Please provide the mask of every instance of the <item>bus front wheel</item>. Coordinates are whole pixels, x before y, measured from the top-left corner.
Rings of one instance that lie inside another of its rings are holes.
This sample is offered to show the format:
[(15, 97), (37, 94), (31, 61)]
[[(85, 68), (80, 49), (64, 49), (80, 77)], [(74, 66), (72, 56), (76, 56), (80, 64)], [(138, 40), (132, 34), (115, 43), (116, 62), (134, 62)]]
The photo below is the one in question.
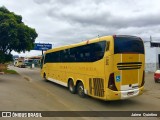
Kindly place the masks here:
[(44, 73), (43, 77), (45, 81), (47, 81), (46, 74)]
[(78, 95), (83, 98), (85, 97), (84, 88), (84, 86), (82, 82), (79, 82), (77, 88)]
[(69, 80), (68, 84), (68, 88), (71, 93), (74, 94), (76, 93), (76, 89), (74, 85), (73, 80)]

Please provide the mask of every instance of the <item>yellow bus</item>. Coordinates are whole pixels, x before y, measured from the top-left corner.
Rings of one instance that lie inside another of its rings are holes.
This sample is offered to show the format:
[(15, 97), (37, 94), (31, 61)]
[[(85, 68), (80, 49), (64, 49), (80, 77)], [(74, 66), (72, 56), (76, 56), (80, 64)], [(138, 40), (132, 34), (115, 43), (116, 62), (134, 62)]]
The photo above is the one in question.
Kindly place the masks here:
[(106, 36), (97, 38), (90, 40), (85, 41), (77, 44), (70, 45), (57, 48), (51, 49), (45, 52), (42, 59), (42, 63), (41, 76), (45, 79), (59, 84), (64, 86), (68, 88), (71, 93), (76, 93), (80, 95), (78, 96), (84, 97), (87, 95), (98, 99), (107, 100), (115, 100), (126, 99), (143, 94), (144, 84), (144, 69), (145, 57), (144, 46), (143, 42), (141, 38), (135, 36), (119, 35), (114, 35), (112, 36)]

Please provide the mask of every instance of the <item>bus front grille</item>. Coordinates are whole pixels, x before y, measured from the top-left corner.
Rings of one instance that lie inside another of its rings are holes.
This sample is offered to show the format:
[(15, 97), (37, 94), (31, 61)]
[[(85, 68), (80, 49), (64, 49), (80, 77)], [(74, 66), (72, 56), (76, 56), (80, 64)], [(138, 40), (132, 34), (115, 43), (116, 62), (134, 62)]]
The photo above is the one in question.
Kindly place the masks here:
[(89, 81), (89, 93), (92, 95), (100, 97), (104, 97), (104, 80), (101, 78), (90, 78)]
[(118, 63), (117, 66), (118, 70), (127, 70), (140, 69), (142, 65), (142, 62), (125, 62), (121, 63)]

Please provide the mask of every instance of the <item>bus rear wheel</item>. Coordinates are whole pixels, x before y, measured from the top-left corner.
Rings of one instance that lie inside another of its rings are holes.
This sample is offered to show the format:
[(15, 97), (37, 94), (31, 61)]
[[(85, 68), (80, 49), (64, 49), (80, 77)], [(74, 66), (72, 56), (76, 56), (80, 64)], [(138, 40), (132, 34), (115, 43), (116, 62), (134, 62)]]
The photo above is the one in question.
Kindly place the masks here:
[(68, 84), (68, 88), (71, 93), (74, 94), (76, 93), (76, 89), (74, 85), (73, 80), (69, 80)]
[(84, 92), (84, 86), (82, 82), (79, 82), (77, 88), (78, 95), (83, 98), (86, 96)]

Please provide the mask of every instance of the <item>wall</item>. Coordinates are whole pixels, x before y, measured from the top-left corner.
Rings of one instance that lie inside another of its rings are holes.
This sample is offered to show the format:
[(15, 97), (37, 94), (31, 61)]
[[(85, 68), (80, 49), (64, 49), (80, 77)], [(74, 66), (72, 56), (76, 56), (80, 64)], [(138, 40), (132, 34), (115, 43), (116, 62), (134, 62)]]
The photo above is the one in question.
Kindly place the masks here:
[(158, 52), (158, 48), (152, 47), (150, 47), (150, 42), (148, 42), (144, 44), (145, 46), (145, 64), (146, 62), (145, 67), (145, 71), (148, 72), (153, 72), (157, 69), (158, 65), (158, 56), (157, 58), (158, 55), (156, 54), (160, 53), (160, 49)]

